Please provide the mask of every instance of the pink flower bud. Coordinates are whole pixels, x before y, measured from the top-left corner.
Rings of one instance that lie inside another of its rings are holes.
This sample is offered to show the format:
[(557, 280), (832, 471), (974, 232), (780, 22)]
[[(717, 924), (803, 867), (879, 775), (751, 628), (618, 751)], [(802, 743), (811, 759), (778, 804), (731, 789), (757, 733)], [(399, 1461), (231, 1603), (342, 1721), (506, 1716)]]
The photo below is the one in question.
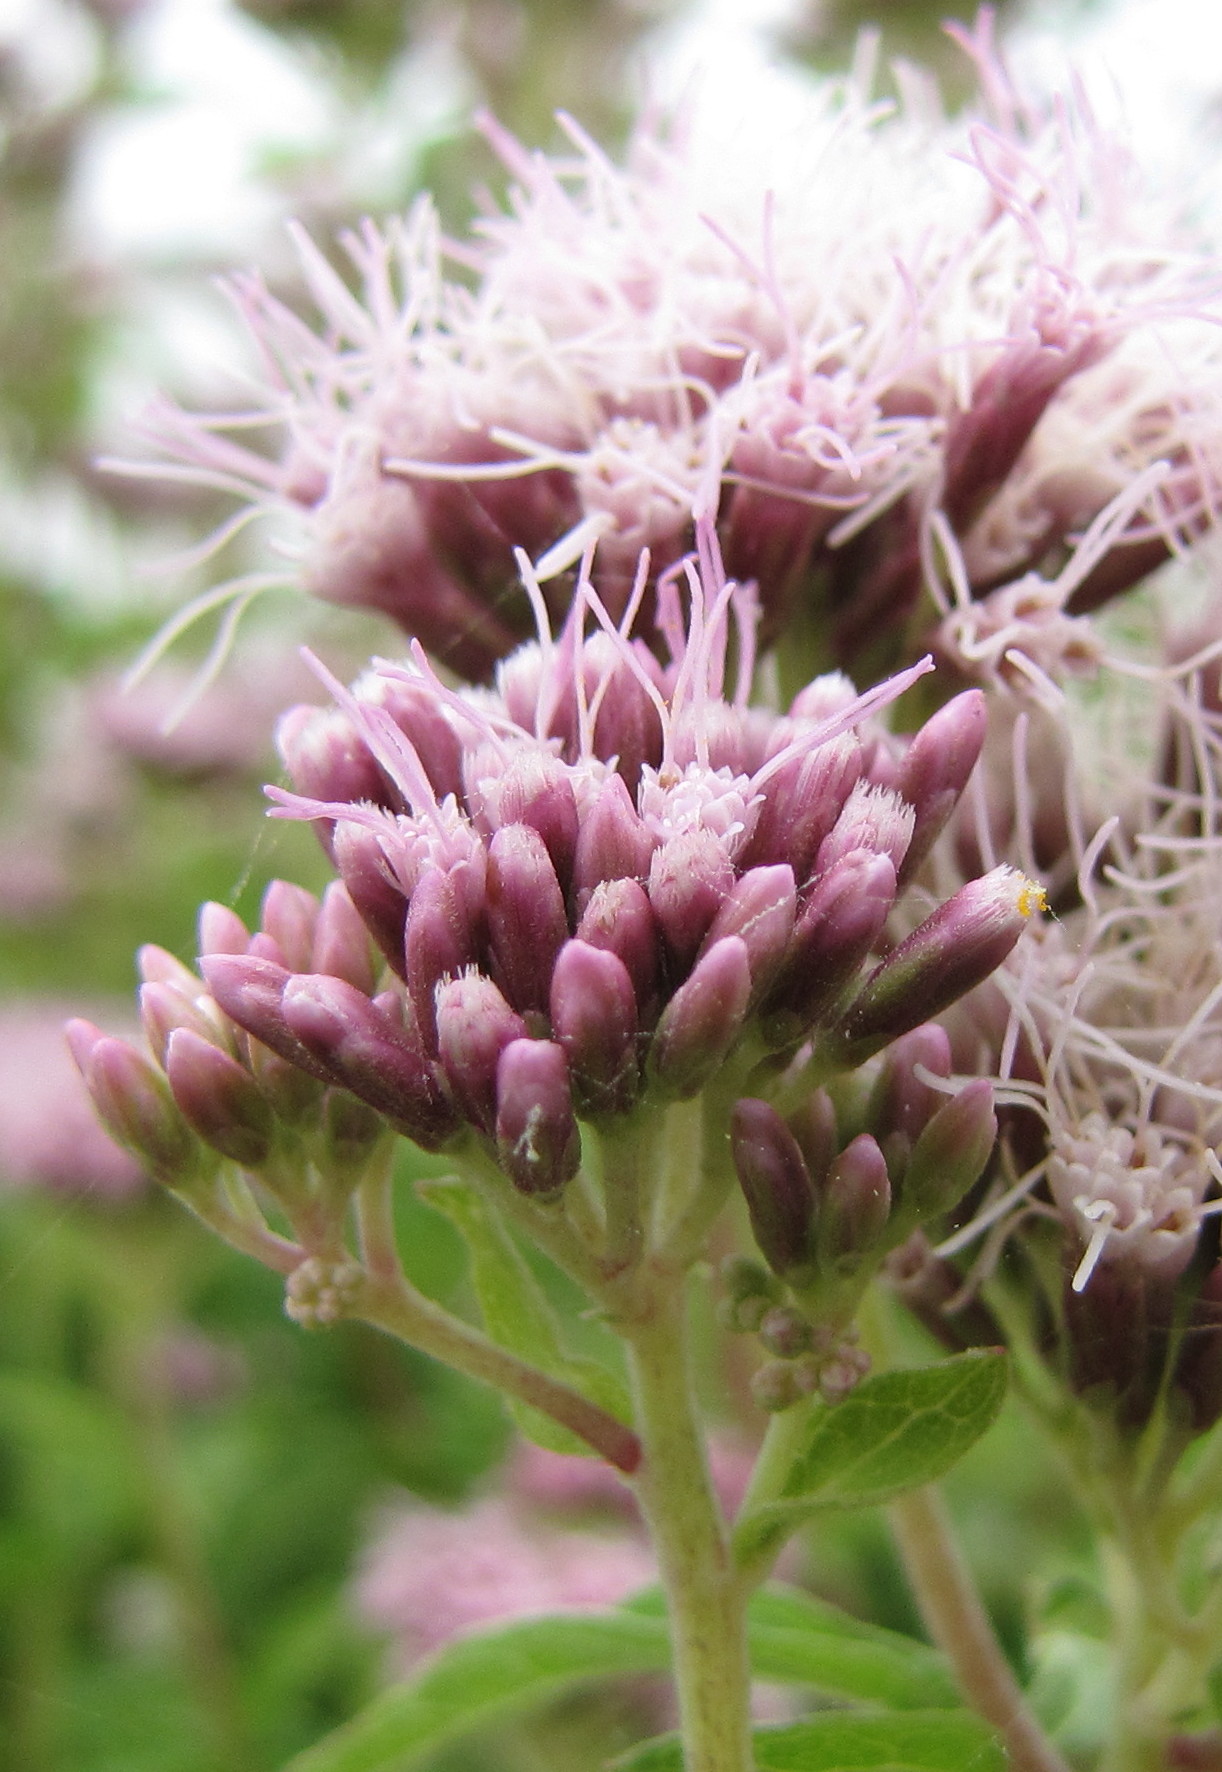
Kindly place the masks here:
[(296, 791), (309, 798), (334, 804), (367, 802), (397, 807), (398, 799), (350, 717), (340, 709), (300, 705), (285, 712), (276, 728), (276, 745)]
[(753, 868), (739, 878), (717, 912), (705, 938), (702, 951), (706, 951), (717, 941), (731, 935), (740, 936), (747, 948), (754, 994), (757, 999), (766, 990), (782, 965), (793, 931), (798, 907), (793, 870), (787, 863), (773, 866)]
[(649, 901), (679, 967), (686, 967), (694, 957), (719, 908), (735, 884), (735, 873), (723, 843), (712, 831), (700, 828), (668, 840), (652, 854), (648, 887)]
[(788, 862), (800, 887), (809, 880), (819, 846), (833, 827), (862, 770), (862, 747), (855, 734), (847, 733), (823, 745), (803, 751), (778, 764), (767, 785), (767, 793), (740, 861), (751, 867)]
[(493, 830), (519, 824), (534, 829), (541, 838), (562, 885), (571, 875), (578, 836), (577, 802), (569, 772), (560, 759), (547, 753), (533, 753), (512, 762), (504, 774), (480, 786)]
[(905, 885), (922, 863), (953, 812), (980, 755), (987, 727), (987, 703), (981, 690), (968, 690), (955, 697), (925, 723), (907, 747), (897, 774), (896, 789), (915, 812), (915, 829), (899, 872), (899, 885)]
[(496, 972), (508, 1000), (522, 1012), (536, 1010), (546, 1014), (551, 971), (557, 954), (569, 934), (563, 897), (554, 867), (542, 838), (533, 828), (521, 824), (503, 827), (494, 834), (488, 850), (487, 915), (490, 947)]
[(248, 955), (274, 964), (286, 970), (290, 970), (287, 957), (279, 942), (271, 935), (263, 930), (259, 930), (251, 937), (246, 950)]
[(891, 1193), (886, 1163), (877, 1142), (868, 1134), (860, 1134), (832, 1163), (820, 1192), (816, 1255), (818, 1263), (853, 1270), (865, 1256), (876, 1250), (890, 1215)]
[[(449, 794), (460, 795), (462, 788), (462, 743), (433, 692), (424, 682), (381, 671), (371, 671), (355, 685), (354, 692), (360, 702), (383, 709), (409, 740), (439, 801)], [(371, 798), (370, 795), (344, 794), (345, 799)]]
[(283, 992), (283, 1014), (288, 1028), (334, 1077), (424, 1149), (439, 1149), (457, 1129), (456, 1117), (434, 1070), (417, 1040), (386, 1010), (344, 981), (319, 975), (291, 978)]
[(808, 1267), (812, 1256), (817, 1199), (799, 1145), (772, 1105), (754, 1098), (743, 1098), (736, 1104), (731, 1117), (730, 1134), (733, 1161), (746, 1200), (755, 1240), (772, 1270), (782, 1275)]
[(934, 1023), (924, 1023), (894, 1042), (886, 1051), (882, 1067), (872, 1089), (866, 1111), (867, 1123), (888, 1154), (893, 1174), (907, 1162), (913, 1146), (930, 1118), (947, 1101), (947, 1096), (916, 1076), (918, 1066), (932, 1075), (948, 1079), (952, 1070), (950, 1041), (945, 1029)]
[(720, 940), (701, 957), (690, 976), (671, 999), (660, 1020), (651, 1045), (649, 1063), (650, 1073), (664, 1092), (680, 1100), (696, 1094), (729, 1053), (740, 1033), (751, 994), (751, 977), (746, 945), (738, 936)]
[(305, 972), (310, 969), (319, 904), (314, 894), (283, 880), (273, 880), (266, 889), (261, 910), (261, 930), (275, 942), (283, 958), (281, 963), (293, 972)]
[(905, 1221), (942, 1216), (960, 1202), (983, 1173), (998, 1134), (991, 1081), (982, 1077), (967, 1084), (931, 1117), (916, 1142), (898, 1193)]
[(1003, 865), (967, 884), (920, 925), (873, 973), (835, 1029), (835, 1039), (849, 1061), (857, 1061), (935, 1015), (985, 979), (1002, 962), (1019, 939), (1039, 892), (1017, 870)]
[(68, 1022), (65, 1033), (95, 1108), (109, 1134), (161, 1182), (172, 1187), (184, 1186), (206, 1173), (209, 1166), (195, 1138), (174, 1103), (166, 1080), (152, 1062), (120, 1039), (108, 1037), (91, 1024), (79, 1019)]
[(200, 956), (215, 954), (246, 954), (251, 935), (242, 920), (229, 908), (214, 902), (208, 902), (201, 907), (198, 920), (198, 946)]
[(554, 1196), (576, 1175), (581, 1163), (581, 1138), (575, 1120), (566, 1059), (562, 1047), (551, 1041), (517, 1039), (505, 1046), (498, 1061), (496, 1079), (496, 1137), (500, 1164), (519, 1191), (538, 1197)]
[(553, 972), (550, 993), (550, 1014), (553, 1033), (567, 1056), (581, 1111), (592, 1116), (626, 1111), (635, 1098), (639, 1081), (635, 1050), (638, 1027), (636, 1000), (632, 981), (622, 961), (615, 954), (574, 939), (562, 947)]
[(270, 1155), (275, 1129), (273, 1112), (248, 1071), (216, 1046), (188, 1028), (179, 1028), (170, 1036), (166, 1058), (166, 1073), (176, 1105), (192, 1128), (211, 1148), (245, 1168), (258, 1168)]
[(766, 997), (761, 1011), (765, 1039), (778, 1050), (798, 1042), (816, 1022), (835, 1011), (885, 924), (894, 901), (895, 870), (888, 856), (862, 851), (847, 856), (814, 885), (798, 917), (783, 972)]
[(604, 881), (632, 879), (644, 882), (648, 875), (656, 839), (641, 819), (622, 778), (615, 774), (604, 782), (582, 818), (577, 840), (572, 873), (573, 893), (583, 911), (589, 895)]
[(376, 983), (369, 933), (342, 881), (330, 882), (324, 893), (315, 927), (312, 953), (302, 969), (341, 978), (366, 994), (372, 994)]
[(201, 969), (216, 1002), (228, 1017), (270, 1050), (321, 1082), (339, 1081), (334, 1071), (317, 1059), (290, 1030), (284, 1016), (282, 998), (292, 976), (285, 968), (258, 957), (214, 954), (201, 960)]
[(143, 982), (170, 985), (189, 999), (199, 993), (201, 986), (198, 977), (166, 950), (153, 944), (146, 944), (138, 950), (137, 959), (139, 974)]
[(887, 856), (898, 873), (911, 841), (915, 820), (913, 810), (889, 788), (862, 781), (853, 788), (832, 830), (819, 847), (815, 867), (816, 877), (823, 876), (849, 855), (865, 851)]
[(835, 1105), (827, 1092), (820, 1089), (810, 1093), (798, 1109), (788, 1116), (787, 1124), (797, 1142), (816, 1190), (820, 1188), (839, 1149), (839, 1137)]
[(209, 1000), (197, 1001), (203, 995), (199, 980), (192, 979), (195, 989), (191, 998), (171, 984), (147, 983), (140, 988), (139, 997), (141, 1020), (153, 1054), (163, 1066), (170, 1038), (176, 1029), (188, 1028), (214, 1045), (221, 1045), (225, 1040), (220, 1016), (210, 1017), (205, 1006)]
[(500, 1054), (510, 1042), (527, 1037), (527, 1026), (491, 980), (475, 972), (441, 982), (436, 991), (436, 1018), (439, 1058), (457, 1104), (468, 1119), (487, 1133), (494, 1132), (496, 1112), (496, 1073)]
[(642, 1022), (649, 1018), (659, 984), (661, 933), (645, 890), (635, 879), (618, 879), (605, 882), (595, 888), (578, 924), (576, 936), (593, 947), (615, 953), (623, 963), (632, 981)]
[(336, 826), (333, 839), (334, 861), (354, 906), (378, 947), (401, 978), (405, 976), (404, 932), (408, 906), (405, 895), (391, 877), (376, 834), (365, 826), (341, 820)]
[(408, 911), (404, 943), (407, 982), (417, 1022), (426, 1045), (435, 1052), (437, 1036), (435, 995), (438, 984), (446, 977), (454, 977), (477, 963), (479, 946), (466, 909), (466, 898), (453, 874), (435, 871), (425, 874), (414, 892)]

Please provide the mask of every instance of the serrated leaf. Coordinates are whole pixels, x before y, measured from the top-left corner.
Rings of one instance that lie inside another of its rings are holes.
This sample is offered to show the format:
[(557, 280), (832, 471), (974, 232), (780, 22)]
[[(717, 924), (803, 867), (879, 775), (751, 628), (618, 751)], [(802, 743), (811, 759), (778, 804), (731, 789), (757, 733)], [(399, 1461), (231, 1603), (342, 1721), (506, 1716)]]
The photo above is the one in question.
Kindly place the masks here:
[[(1006, 1756), (999, 1741), (983, 1722), (963, 1710), (867, 1715), (831, 1713), (798, 1724), (757, 1728), (752, 1737), (757, 1772), (1006, 1772)], [(613, 1772), (684, 1772), (681, 1745), (676, 1735), (649, 1742), (613, 1762)]]
[(1005, 1394), (1008, 1367), (1002, 1350), (974, 1349), (929, 1367), (882, 1373), (865, 1381), (839, 1404), (813, 1406), (803, 1447), (795, 1458), (777, 1499), (755, 1509), (740, 1522), (735, 1538), (741, 1552), (748, 1555), (758, 1544), (793, 1530), (819, 1511), (878, 1505), (941, 1477), (991, 1425)]
[[(826, 1696), (898, 1709), (926, 1709), (932, 1706), (954, 1707), (959, 1696), (943, 1656), (919, 1640), (869, 1624), (798, 1589), (773, 1585), (754, 1594), (748, 1612), (751, 1667), (756, 1678), (808, 1686)], [(664, 1617), (664, 1597), (655, 1588), (627, 1603), (631, 1611)]]
[[(456, 1177), (419, 1184), (422, 1196), (451, 1220), (464, 1239), (470, 1255), (472, 1280), (486, 1331), (492, 1339), (556, 1379), (570, 1385), (625, 1422), (631, 1421), (631, 1404), (621, 1380), (596, 1361), (571, 1355), (565, 1347), (556, 1314), (505, 1223), (474, 1187)], [(554, 1451), (590, 1456), (588, 1444), (541, 1412), (512, 1399), (508, 1403), (519, 1429), (536, 1443)]]
[(622, 1611), (522, 1620), (500, 1630), (452, 1641), (411, 1681), (382, 1694), (354, 1720), (293, 1760), (285, 1772), (402, 1772), (451, 1739), (542, 1703), (574, 1684), (611, 1675), (659, 1671), (670, 1665), (665, 1621)]

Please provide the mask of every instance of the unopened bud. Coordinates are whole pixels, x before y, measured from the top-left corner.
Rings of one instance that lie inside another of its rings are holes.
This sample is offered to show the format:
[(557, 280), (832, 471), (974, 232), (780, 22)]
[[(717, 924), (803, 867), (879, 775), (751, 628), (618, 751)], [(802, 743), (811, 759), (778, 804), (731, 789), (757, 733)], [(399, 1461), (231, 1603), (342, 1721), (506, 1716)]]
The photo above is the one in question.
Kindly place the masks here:
[(945, 1030), (935, 1023), (924, 1023), (894, 1042), (886, 1051), (866, 1108), (867, 1123), (894, 1163), (906, 1163), (915, 1142), (930, 1119), (948, 1097), (917, 1075), (918, 1066), (932, 1076), (948, 1078), (951, 1072), (950, 1040)]
[(641, 818), (621, 777), (615, 774), (604, 781), (582, 819), (573, 862), (573, 890), (582, 909), (590, 893), (603, 882), (624, 879), (643, 881), (647, 878), (656, 840)]
[(551, 1041), (521, 1039), (511, 1042), (501, 1054), (497, 1069), (496, 1137), (499, 1161), (516, 1188), (531, 1196), (548, 1198), (558, 1194), (577, 1173), (581, 1160), (581, 1142), (573, 1110), (567, 1063), (561, 1046)]
[(273, 1052), (322, 1082), (340, 1081), (334, 1071), (316, 1057), (289, 1028), (283, 1012), (283, 995), (292, 976), (285, 968), (265, 959), (242, 955), (211, 955), (201, 959), (201, 969), (214, 999), (229, 1018)]
[(341, 820), (335, 827), (332, 842), (335, 863), (355, 908), (387, 961), (401, 978), (405, 976), (404, 931), (408, 907), (404, 893), (391, 875), (376, 833), (365, 826), (348, 820)]
[(845, 1063), (854, 1064), (943, 1010), (990, 975), (1013, 948), (1033, 911), (1042, 904), (1042, 892), (1012, 867), (1002, 866), (961, 888), (910, 935), (876, 969), (835, 1028), (832, 1044)]
[(592, 892), (576, 931), (576, 938), (594, 947), (616, 954), (623, 963), (632, 981), (640, 1015), (645, 1018), (658, 990), (661, 933), (645, 890), (635, 879), (619, 879), (603, 883)]
[(816, 1245), (816, 1264), (843, 1267), (846, 1263), (854, 1267), (878, 1245), (890, 1216), (891, 1192), (885, 1159), (874, 1137), (862, 1133), (832, 1162), (819, 1195), (819, 1217)]
[(888, 856), (860, 850), (843, 858), (814, 885), (797, 921), (783, 973), (766, 997), (762, 1010), (764, 1038), (777, 1050), (797, 1043), (815, 1023), (836, 1010), (883, 927), (895, 899), (895, 869)]
[(444, 978), (458, 976), (477, 961), (477, 947), (464, 895), (454, 877), (436, 870), (426, 873), (415, 890), (408, 910), (404, 940), (407, 984), (423, 1040), (433, 1050), (437, 1050), (436, 989)]
[(762, 1318), (759, 1329), (760, 1338), (767, 1350), (779, 1359), (792, 1360), (810, 1351), (813, 1337), (811, 1323), (794, 1307), (781, 1305), (770, 1309)]
[(209, 1163), (174, 1102), (164, 1076), (151, 1062), (121, 1039), (106, 1036), (92, 1024), (78, 1019), (68, 1023), (65, 1033), (95, 1108), (109, 1133), (161, 1182), (173, 1187), (184, 1185), (216, 1165)]
[(334, 1077), (424, 1149), (439, 1149), (457, 1129), (457, 1120), (432, 1066), (419, 1044), (395, 1017), (344, 981), (317, 975), (291, 978), (283, 993), (283, 1014), (290, 1031)]
[(510, 1006), (493, 981), (475, 972), (444, 981), (435, 992), (439, 1058), (457, 1104), (469, 1120), (491, 1135), (495, 1130), (497, 1065), (502, 1051), (513, 1041), (527, 1037), (526, 1023)]
[(717, 912), (705, 938), (702, 951), (707, 951), (715, 942), (729, 936), (739, 936), (746, 945), (754, 993), (757, 1000), (774, 980), (788, 949), (798, 911), (793, 869), (786, 864), (750, 869), (739, 878)]
[(285, 1313), (306, 1329), (329, 1327), (349, 1315), (357, 1300), (365, 1277), (361, 1266), (350, 1260), (336, 1262), (310, 1256), (294, 1270), (286, 1282)]
[(324, 893), (315, 926), (312, 953), (300, 970), (338, 977), (367, 994), (372, 994), (376, 983), (369, 933), (342, 881), (331, 881)]
[(650, 861), (648, 898), (678, 966), (687, 966), (695, 956), (717, 912), (735, 884), (735, 873), (723, 842), (711, 831), (700, 828), (671, 838), (654, 851)]
[(921, 865), (949, 819), (979, 758), (987, 727), (987, 706), (984, 694), (977, 688), (960, 693), (930, 718), (911, 740), (899, 768), (895, 787), (915, 813), (915, 829), (899, 872), (899, 886), (905, 886)]
[(578, 837), (578, 811), (569, 771), (559, 758), (544, 752), (532, 752), (512, 762), (507, 770), (482, 789), (495, 809), (495, 826), (504, 827), (520, 824), (532, 828), (541, 837), (559, 881), (570, 880)]
[(318, 901), (313, 893), (284, 880), (273, 880), (266, 889), (261, 908), (261, 930), (277, 944), (285, 965), (291, 971), (305, 973), (311, 971), (315, 930), (319, 909)]
[(241, 918), (228, 907), (210, 901), (201, 906), (198, 919), (198, 946), (200, 956), (216, 954), (246, 954), (251, 936)]
[(226, 1039), (219, 1016), (210, 1017), (205, 1006), (212, 1000), (204, 996), (199, 980), (192, 979), (196, 991), (189, 998), (175, 984), (147, 983), (141, 986), (138, 995), (141, 1020), (151, 1051), (164, 1068), (166, 1050), (171, 1036), (177, 1028), (190, 1028), (203, 1039), (219, 1045)]
[(900, 1185), (899, 1196), (905, 1223), (938, 1217), (954, 1208), (979, 1179), (991, 1154), (998, 1133), (991, 1081), (983, 1078), (972, 1080), (934, 1114), (916, 1142)]
[(789, 1361), (773, 1360), (759, 1368), (751, 1380), (751, 1389), (754, 1400), (761, 1409), (769, 1413), (780, 1413), (799, 1402), (805, 1393), (793, 1366)]
[(751, 996), (751, 976), (745, 943), (738, 936), (720, 940), (701, 957), (690, 976), (672, 998), (661, 1017), (651, 1045), (649, 1063), (652, 1077), (664, 1092), (680, 1100), (696, 1094), (724, 1061), (739, 1035)]
[(798, 1144), (783, 1120), (769, 1102), (747, 1097), (737, 1102), (730, 1120), (731, 1153), (747, 1205), (756, 1242), (773, 1271), (782, 1275), (807, 1268), (811, 1260), (816, 1209), (815, 1193)]
[(631, 978), (622, 961), (614, 954), (574, 939), (561, 948), (552, 976), (550, 992), (551, 1029), (567, 1055), (581, 1112), (594, 1116), (624, 1112), (633, 1104), (639, 1083), (636, 1058), (637, 1006)]
[(487, 924), (494, 969), (507, 999), (521, 1012), (547, 1012), (550, 978), (554, 961), (569, 933), (563, 896), (556, 871), (541, 835), (529, 825), (515, 824), (496, 830), (488, 849), (487, 895)]
[(262, 1165), (270, 1154), (275, 1132), (274, 1114), (247, 1069), (189, 1028), (179, 1028), (169, 1037), (166, 1058), (166, 1073), (175, 1102), (186, 1120), (208, 1145), (243, 1168), (254, 1169)]

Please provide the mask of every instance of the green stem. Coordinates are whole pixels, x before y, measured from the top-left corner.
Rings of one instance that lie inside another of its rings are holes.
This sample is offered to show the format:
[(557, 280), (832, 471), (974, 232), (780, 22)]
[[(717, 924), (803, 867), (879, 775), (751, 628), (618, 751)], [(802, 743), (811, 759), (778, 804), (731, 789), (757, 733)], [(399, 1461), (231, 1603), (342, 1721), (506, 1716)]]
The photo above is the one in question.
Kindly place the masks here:
[(810, 1431), (812, 1404), (808, 1399), (771, 1416), (747, 1489), (740, 1506), (733, 1535), (733, 1548), (741, 1582), (749, 1593), (766, 1579), (791, 1528), (787, 1526), (771, 1528), (754, 1518), (758, 1510), (779, 1498), (784, 1482)]
[(479, 1331), (416, 1291), (400, 1274), (367, 1273), (347, 1313), (381, 1329), (467, 1375), (544, 1412), (588, 1443), (598, 1454), (627, 1475), (635, 1471), (641, 1458), (641, 1443), (629, 1427), (600, 1406), (489, 1340)]
[(738, 1581), (720, 1508), (711, 1486), (691, 1383), (687, 1328), (686, 1287), (681, 1273), (655, 1268), (639, 1314), (619, 1326), (628, 1348), (644, 1457), (638, 1481), (639, 1498), (652, 1534), (667, 1598), (686, 1772), (752, 1772), (744, 1589)]
[(964, 1698), (1003, 1736), (1012, 1772), (1069, 1772), (1066, 1764), (1035, 1719), (1001, 1649), (954, 1536), (939, 1495), (933, 1487), (917, 1490), (891, 1505), (892, 1526), (920, 1611), (933, 1639), (948, 1657)]

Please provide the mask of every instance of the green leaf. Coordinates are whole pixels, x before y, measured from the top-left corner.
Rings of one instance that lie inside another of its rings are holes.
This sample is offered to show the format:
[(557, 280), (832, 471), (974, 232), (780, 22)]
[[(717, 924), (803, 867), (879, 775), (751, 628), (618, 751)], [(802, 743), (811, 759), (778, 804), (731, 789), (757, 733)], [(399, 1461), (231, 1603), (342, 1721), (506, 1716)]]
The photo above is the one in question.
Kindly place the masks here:
[[(809, 1686), (825, 1696), (902, 1710), (956, 1705), (959, 1696), (943, 1656), (915, 1638), (868, 1624), (800, 1590), (774, 1585), (755, 1593), (748, 1609), (751, 1668), (758, 1679)], [(664, 1617), (664, 1600), (659, 1590), (652, 1589), (627, 1603), (632, 1612)]]
[[(662, 1594), (653, 1588), (619, 1611), (522, 1620), (453, 1642), (435, 1656), (414, 1679), (379, 1696), (357, 1718), (293, 1761), (285, 1772), (406, 1772), (450, 1740), (547, 1702), (569, 1686), (618, 1674), (668, 1671), (671, 1659)], [(932, 1703), (953, 1702), (953, 1691), (942, 1658), (922, 1643), (864, 1623), (795, 1590), (770, 1588), (753, 1597), (748, 1618), (752, 1666), (757, 1677), (810, 1687), (829, 1697), (891, 1706), (911, 1717)]]
[[(572, 1355), (565, 1348), (557, 1316), (502, 1218), (473, 1186), (455, 1177), (420, 1183), (421, 1195), (451, 1220), (464, 1238), (470, 1254), (472, 1278), (486, 1331), (493, 1340), (551, 1376), (571, 1386), (624, 1421), (632, 1421), (630, 1401), (621, 1380), (596, 1361)], [(555, 1451), (591, 1455), (589, 1445), (544, 1414), (512, 1399), (508, 1404), (520, 1430), (538, 1444)]]
[(542, 1703), (570, 1685), (611, 1675), (659, 1671), (670, 1665), (665, 1621), (624, 1612), (527, 1619), (496, 1631), (456, 1640), (439, 1653), (412, 1681), (382, 1694), (354, 1720), (293, 1760), (285, 1772), (401, 1772), (453, 1738)]
[(807, 1434), (776, 1500), (757, 1507), (741, 1521), (735, 1537), (741, 1553), (748, 1554), (765, 1541), (790, 1532), (819, 1511), (877, 1505), (941, 1477), (990, 1426), (1004, 1397), (1007, 1379), (1006, 1359), (1002, 1350), (972, 1350), (929, 1367), (885, 1372), (867, 1380), (836, 1405), (815, 1404), (811, 1411)]
[[(985, 1724), (963, 1710), (865, 1716), (832, 1712), (798, 1724), (756, 1729), (752, 1736), (757, 1772), (1006, 1772), (1006, 1758), (1002, 1746)], [(652, 1741), (613, 1762), (614, 1772), (684, 1772), (679, 1738), (671, 1736)]]

